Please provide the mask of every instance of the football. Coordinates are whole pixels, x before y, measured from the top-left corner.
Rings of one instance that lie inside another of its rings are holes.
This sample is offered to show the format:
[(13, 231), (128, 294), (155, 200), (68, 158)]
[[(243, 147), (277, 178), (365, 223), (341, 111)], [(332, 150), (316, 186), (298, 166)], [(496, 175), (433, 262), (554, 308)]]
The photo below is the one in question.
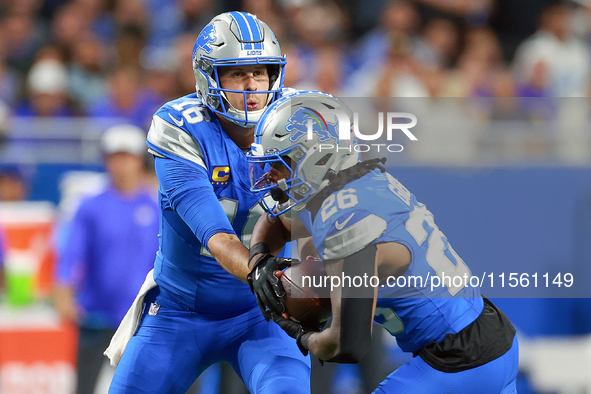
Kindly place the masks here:
[(286, 308), (286, 312), (292, 319), (300, 322), (304, 325), (317, 326), (327, 321), (331, 316), (331, 306), (329, 288), (323, 285), (326, 274), (322, 261), (311, 257), (299, 264), (287, 268), (281, 275), (281, 281), (286, 293), (284, 297), (283, 302)]

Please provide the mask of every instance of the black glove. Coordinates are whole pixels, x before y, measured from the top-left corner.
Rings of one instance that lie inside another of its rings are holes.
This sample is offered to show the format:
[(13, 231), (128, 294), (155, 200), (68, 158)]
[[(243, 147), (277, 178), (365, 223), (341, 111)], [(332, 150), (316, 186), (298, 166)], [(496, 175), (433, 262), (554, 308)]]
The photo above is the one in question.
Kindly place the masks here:
[(252, 270), (247, 278), (249, 284), (252, 292), (256, 295), (257, 302), (266, 320), (269, 321), (271, 317), (271, 312), (281, 313), (285, 312), (285, 307), (281, 301), (281, 297), (285, 296), (285, 291), (279, 279), (275, 274), (275, 271), (284, 269), (291, 266), (291, 259), (274, 257), (273, 255), (266, 253), (259, 258), (255, 263)]
[(307, 346), (307, 342), (310, 334), (314, 332), (318, 332), (321, 330), (318, 328), (304, 327), (299, 323), (290, 319), (286, 319), (279, 315), (273, 312), (272, 317), (273, 321), (279, 325), (289, 336), (295, 339), (298, 347), (304, 356), (308, 356), (309, 350)]

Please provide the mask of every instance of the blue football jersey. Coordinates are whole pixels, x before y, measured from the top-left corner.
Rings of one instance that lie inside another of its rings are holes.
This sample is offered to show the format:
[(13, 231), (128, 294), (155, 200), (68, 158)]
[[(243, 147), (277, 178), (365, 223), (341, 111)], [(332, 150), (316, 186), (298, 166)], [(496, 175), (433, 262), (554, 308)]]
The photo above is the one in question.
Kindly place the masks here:
[(392, 278), (379, 286), (375, 320), (397, 338), (398, 345), (405, 351), (416, 351), (432, 341), (442, 341), (446, 333), (457, 333), (477, 318), (483, 310), (483, 302), (478, 288), (464, 286), (470, 278), (470, 270), (453, 249), (447, 239), (434, 222), (433, 215), (397, 180), (389, 174), (375, 170), (370, 173), (349, 183), (342, 189), (334, 192), (325, 199), (313, 220), (310, 212), (304, 211), (300, 218), (312, 235), (316, 249), (323, 260), (337, 260), (351, 255), (371, 244), (386, 242), (395, 242), (405, 245), (411, 253), (412, 259), (407, 271), (396, 280)]
[[(213, 204), (221, 205), (225, 214), (222, 218), (211, 218), (213, 222), (227, 223), (247, 248), (252, 230), (263, 210), (257, 202), (260, 196), (250, 191), (247, 160), (244, 153), (223, 130), (218, 120), (194, 93), (165, 104), (155, 113), (148, 135), (149, 150), (154, 156), (173, 160), (190, 166), (194, 171), (207, 172), (208, 181), (204, 193), (214, 193), (217, 199), (211, 199), (208, 204), (200, 206), (196, 216), (206, 217), (213, 215), (216, 208)], [(224, 314), (235, 314), (253, 307), (256, 303), (248, 285), (236, 279), (219, 265), (202, 242), (208, 242), (197, 236), (174, 208), (167, 193), (163, 189), (161, 180), (160, 195), (161, 222), (160, 227), (160, 248), (157, 254), (154, 276), (156, 282), (160, 287), (180, 300), (187, 307), (203, 313)], [(179, 173), (177, 177), (184, 177), (184, 173)]]

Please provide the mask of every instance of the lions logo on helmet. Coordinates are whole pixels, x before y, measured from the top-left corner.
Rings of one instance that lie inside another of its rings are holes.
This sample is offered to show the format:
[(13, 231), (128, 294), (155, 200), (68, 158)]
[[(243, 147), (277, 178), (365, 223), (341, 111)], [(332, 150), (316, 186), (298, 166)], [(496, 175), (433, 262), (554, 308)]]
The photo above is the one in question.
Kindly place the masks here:
[(323, 143), (333, 140), (337, 145), (339, 142), (339, 137), (337, 129), (338, 119), (333, 123), (327, 122), (323, 116), (317, 111), (308, 107), (299, 107), (288, 120), (288, 123), (285, 128), (290, 134), (290, 142), (296, 142), (304, 136), (307, 136), (308, 131), (311, 127), (312, 132), (318, 135), (318, 142)]
[(210, 23), (202, 30), (197, 39), (197, 47), (202, 49), (208, 54), (212, 52), (212, 48), (209, 44), (216, 40), (216, 34), (215, 25)]

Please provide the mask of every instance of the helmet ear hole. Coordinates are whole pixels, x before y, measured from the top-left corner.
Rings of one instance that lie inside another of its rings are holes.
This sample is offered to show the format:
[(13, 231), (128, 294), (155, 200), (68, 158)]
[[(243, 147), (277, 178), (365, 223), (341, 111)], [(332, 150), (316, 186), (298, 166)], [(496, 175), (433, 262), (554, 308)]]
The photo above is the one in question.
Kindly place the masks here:
[(280, 66), (276, 65), (267, 65), (267, 72), (269, 76), (269, 89), (272, 89), (273, 86), (277, 80), (281, 71)]

